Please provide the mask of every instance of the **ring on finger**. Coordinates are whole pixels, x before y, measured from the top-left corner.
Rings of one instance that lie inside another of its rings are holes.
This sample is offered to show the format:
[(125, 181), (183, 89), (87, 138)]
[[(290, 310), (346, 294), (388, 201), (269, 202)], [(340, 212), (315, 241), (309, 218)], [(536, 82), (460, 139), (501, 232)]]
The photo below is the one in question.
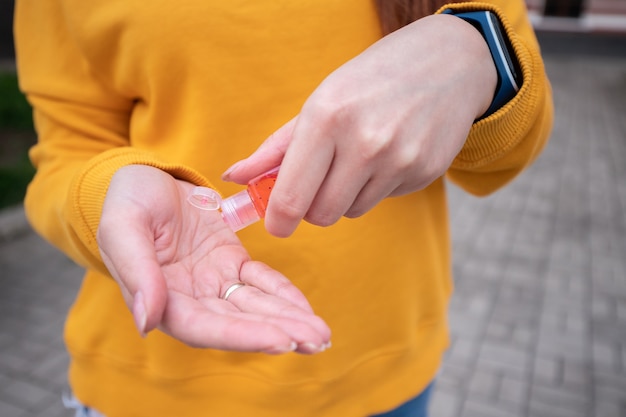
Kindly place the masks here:
[(246, 285), (244, 282), (237, 282), (228, 287), (223, 296), (222, 295), (222, 299), (226, 301), (235, 291), (242, 287)]

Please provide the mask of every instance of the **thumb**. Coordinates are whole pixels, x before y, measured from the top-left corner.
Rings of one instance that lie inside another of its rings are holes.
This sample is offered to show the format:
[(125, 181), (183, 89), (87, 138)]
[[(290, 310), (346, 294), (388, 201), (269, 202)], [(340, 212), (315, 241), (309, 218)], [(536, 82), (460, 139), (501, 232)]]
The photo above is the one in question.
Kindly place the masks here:
[(298, 118), (298, 116), (296, 116), (269, 136), (254, 153), (247, 158), (237, 162), (224, 172), (221, 178), (225, 181), (231, 181), (240, 184), (245, 184), (253, 178), (267, 171), (280, 165), (291, 140), (293, 131)]
[(153, 273), (148, 273), (149, 269), (144, 266), (139, 269), (142, 271), (142, 277), (135, 285), (136, 289), (133, 294), (132, 299), (132, 313), (137, 329), (143, 337), (149, 332), (159, 326), (162, 320), (167, 301), (167, 288), (165, 281), (160, 272), (160, 268), (154, 270)]
[(144, 336), (160, 324), (167, 302), (167, 286), (155, 253), (153, 240), (147, 235), (128, 227), (123, 239), (112, 241), (107, 246), (106, 234), (101, 233), (99, 237), (101, 241), (100, 250), (103, 260), (109, 271), (120, 287), (127, 304), (132, 312), (135, 323), (139, 332)]

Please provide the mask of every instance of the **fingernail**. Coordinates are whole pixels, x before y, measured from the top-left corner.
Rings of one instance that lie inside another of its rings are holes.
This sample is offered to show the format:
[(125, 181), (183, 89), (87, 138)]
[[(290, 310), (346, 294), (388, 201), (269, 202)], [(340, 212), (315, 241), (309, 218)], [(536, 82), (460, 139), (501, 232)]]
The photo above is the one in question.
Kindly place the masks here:
[(243, 160), (237, 162), (230, 167), (222, 174), (221, 178), (224, 180), (228, 180), (231, 173), (240, 166), (243, 161)]
[(133, 303), (133, 315), (136, 326), (142, 337), (146, 337), (147, 314), (144, 301), (143, 293), (139, 290), (135, 295)]
[(283, 346), (275, 347), (272, 349), (267, 351), (268, 354), (282, 354), (295, 351), (297, 347), (297, 343), (295, 342), (291, 342), (291, 344), (287, 346)]
[(303, 343), (300, 345), (306, 352), (313, 353), (318, 353), (323, 352), (326, 348), (326, 344), (319, 345), (313, 344), (315, 343), (305, 342), (307, 343)]

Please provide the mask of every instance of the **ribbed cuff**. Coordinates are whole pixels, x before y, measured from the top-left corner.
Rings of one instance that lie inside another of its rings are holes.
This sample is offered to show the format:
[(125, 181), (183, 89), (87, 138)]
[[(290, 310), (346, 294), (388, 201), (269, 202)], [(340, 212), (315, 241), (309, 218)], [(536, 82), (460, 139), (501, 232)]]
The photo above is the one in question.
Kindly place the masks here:
[(178, 179), (202, 186), (214, 188), (212, 184), (204, 176), (193, 169), (182, 165), (169, 163), (162, 161), (154, 154), (129, 147), (123, 147), (107, 151), (93, 158), (76, 178), (71, 186), (66, 205), (67, 220), (79, 241), (83, 244), (85, 248), (79, 248), (94, 267), (101, 271), (106, 271), (100, 257), (96, 236), (104, 202), (109, 185), (113, 176), (120, 168), (130, 165), (145, 165), (160, 169)]
[(542, 87), (537, 85), (543, 78), (543, 65), (539, 51), (525, 44), (515, 33), (509, 20), (497, 7), (490, 3), (467, 2), (446, 5), (436, 13), (440, 13), (447, 8), (456, 11), (477, 11), (481, 10), (490, 11), (497, 15), (513, 48), (514, 53), (521, 68), (523, 79), (523, 83), (515, 97), (491, 115), (474, 123), (464, 146), (453, 162), (451, 168), (460, 169), (469, 169), (485, 165), (497, 159), (518, 145), (530, 128), (530, 124), (536, 119), (535, 114), (529, 114), (539, 110), (538, 102), (539, 98), (538, 93)]

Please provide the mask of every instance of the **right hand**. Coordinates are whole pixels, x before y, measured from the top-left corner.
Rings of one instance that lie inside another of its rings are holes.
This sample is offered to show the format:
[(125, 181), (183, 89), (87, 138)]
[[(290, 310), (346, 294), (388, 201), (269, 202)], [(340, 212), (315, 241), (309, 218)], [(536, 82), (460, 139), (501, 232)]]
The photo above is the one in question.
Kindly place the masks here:
[[(191, 346), (241, 351), (318, 353), (329, 346), (330, 330), (324, 321), (315, 314), (303, 294), (284, 276), (263, 263), (252, 260), (236, 236), (223, 221), (218, 211), (202, 211), (188, 203), (187, 197), (194, 185), (178, 180), (156, 168), (140, 165), (130, 165), (118, 170), (111, 181), (104, 204), (97, 239), (103, 261), (120, 287), (124, 298), (132, 312), (139, 331), (143, 334), (157, 328)], [(221, 298), (230, 285), (240, 281), (248, 284), (235, 291), (226, 301)]]
[(264, 224), (270, 234), (280, 237), (290, 236), (302, 220), (318, 226), (331, 226), (343, 216), (353, 218), (365, 214), (385, 198), (405, 195), (421, 190), (445, 174), (465, 144), (473, 124), (490, 106), (497, 83), (497, 72), (487, 44), (481, 34), (470, 24), (454, 16), (439, 14), (420, 19), (383, 38), (333, 72), (320, 84), (306, 101), (298, 115), (271, 135), (252, 155), (233, 166), (224, 174), (223, 179), (243, 184), (262, 173), (280, 164), (280, 173), (273, 189)]

